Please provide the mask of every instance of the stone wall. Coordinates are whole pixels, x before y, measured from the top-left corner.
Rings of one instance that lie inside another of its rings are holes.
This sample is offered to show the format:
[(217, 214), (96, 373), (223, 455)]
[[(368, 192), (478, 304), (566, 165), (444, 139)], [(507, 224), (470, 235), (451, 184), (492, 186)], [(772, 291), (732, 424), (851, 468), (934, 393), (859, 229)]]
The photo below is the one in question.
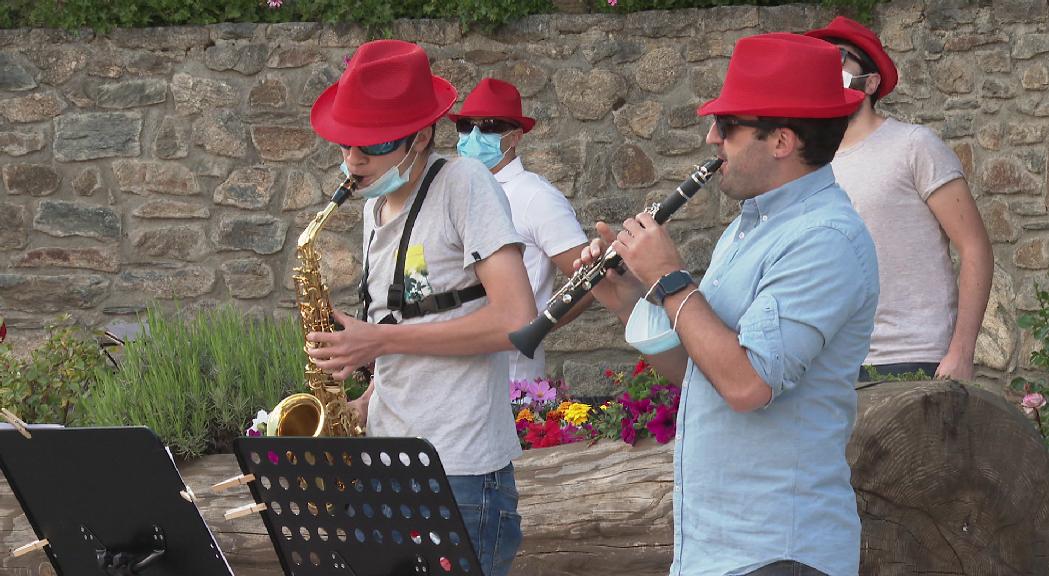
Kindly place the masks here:
[[(0, 208), (0, 307), (17, 345), (31, 343), (46, 320), (63, 311), (94, 327), (128, 320), (150, 302), (199, 308), (231, 301), (253, 314), (288, 314), (295, 309), (289, 271), (294, 264), (294, 238), (338, 183), (339, 149), (315, 137), (308, 125), (309, 106), (322, 89), (337, 79), (347, 57), (367, 36), (358, 26), (298, 23), (273, 25), (225, 24), (215, 26), (116, 31), (104, 36), (41, 30), (0, 30), (0, 167), (3, 183)], [(540, 121), (521, 147), (526, 166), (555, 182), (572, 201), (589, 232), (597, 218), (618, 222), (669, 191), (710, 151), (703, 143), (708, 124), (694, 116), (696, 104), (717, 95), (735, 39), (764, 31), (802, 31), (828, 22), (833, 13), (810, 6), (735, 7), (619, 15), (555, 15), (531, 17), (490, 35), (463, 32), (454, 21), (401, 21), (393, 25), (393, 36), (423, 44), (437, 73), (453, 82), (463, 97), (481, 77), (492, 76), (516, 83), (525, 98), (526, 112)], [(977, 354), (983, 376), (994, 377), (1023, 368), (1031, 345), (1015, 325), (1018, 312), (1035, 308), (1034, 283), (1049, 284), (1049, 220), (1046, 208), (1047, 149), (1044, 140), (1049, 127), (1049, 9), (1043, 0), (903, 1), (880, 6), (874, 22), (901, 70), (900, 86), (878, 106), (898, 118), (926, 123), (942, 135), (962, 159), (994, 243), (996, 266), (993, 292)], [(565, 373), (580, 393), (593, 393), (603, 368), (631, 363), (634, 357), (608, 313), (596, 308), (548, 339), (551, 371)], [(345, 204), (322, 237), (329, 282), (339, 307), (354, 308), (361, 249), (360, 204)], [(695, 198), (669, 226), (693, 270), (703, 271), (716, 238), (736, 209), (713, 188)], [(437, 136), (440, 150), (454, 154), (455, 130), (444, 121)]]

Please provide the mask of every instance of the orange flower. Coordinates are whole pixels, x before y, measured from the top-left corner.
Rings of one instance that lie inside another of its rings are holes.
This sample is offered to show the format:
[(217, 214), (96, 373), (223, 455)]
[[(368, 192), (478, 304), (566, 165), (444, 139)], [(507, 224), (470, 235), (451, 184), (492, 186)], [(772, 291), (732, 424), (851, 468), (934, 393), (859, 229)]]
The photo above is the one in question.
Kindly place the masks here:
[(530, 422), (534, 422), (534, 416), (532, 412), (527, 408), (523, 408), (517, 415), (515, 421), (519, 422), (523, 420)]

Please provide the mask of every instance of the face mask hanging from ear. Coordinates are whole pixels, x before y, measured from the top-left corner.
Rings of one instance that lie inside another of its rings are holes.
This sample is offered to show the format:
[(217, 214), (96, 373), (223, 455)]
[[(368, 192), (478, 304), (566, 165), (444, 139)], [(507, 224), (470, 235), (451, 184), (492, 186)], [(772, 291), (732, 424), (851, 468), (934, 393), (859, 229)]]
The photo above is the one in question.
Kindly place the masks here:
[(500, 163), (510, 149), (505, 152), (501, 150), (501, 140), (507, 134), (489, 134), (481, 133), (477, 126), (474, 126), (471, 132), (467, 134), (460, 134), (457, 149), (459, 156), (473, 158), (482, 162), (487, 168), (491, 169)]
[[(375, 181), (367, 187), (358, 189), (356, 193), (367, 199), (371, 199), (385, 196), (399, 189), (407, 183), (416, 162), (418, 155), (413, 159), (406, 172), (408, 177), (402, 176), (399, 167), (404, 160), (393, 166)], [(350, 173), (345, 162), (343, 162), (340, 167), (345, 176), (349, 177)], [(414, 141), (407, 154), (410, 155), (414, 149)]]
[(625, 329), (625, 341), (644, 355), (658, 354), (672, 349), (680, 345), (680, 340), (677, 333), (672, 328), (671, 322), (664, 308), (653, 304), (644, 298), (640, 298), (630, 316)]

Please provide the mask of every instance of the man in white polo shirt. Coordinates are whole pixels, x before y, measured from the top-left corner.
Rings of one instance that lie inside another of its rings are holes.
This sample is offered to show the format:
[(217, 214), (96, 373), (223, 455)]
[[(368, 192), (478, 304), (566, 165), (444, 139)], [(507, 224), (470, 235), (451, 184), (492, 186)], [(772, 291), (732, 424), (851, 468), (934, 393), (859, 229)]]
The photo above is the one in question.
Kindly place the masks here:
[[(526, 170), (517, 154), (517, 147), (524, 135), (533, 128), (536, 120), (522, 115), (521, 96), (512, 84), (492, 78), (484, 78), (467, 97), (460, 112), (447, 115), (455, 123), (459, 134), (458, 151), (460, 156), (474, 158), (485, 164), (495, 176), (509, 199), (515, 228), (525, 241), (523, 258), (538, 310), (544, 310), (553, 290), (556, 271), (560, 269), (567, 277), (573, 274), (572, 263), (588, 240), (577, 220), (574, 209), (561, 192), (542, 176)], [(530, 380), (544, 376), (546, 372), (545, 351), (541, 345), (531, 360), (515, 350), (510, 352), (510, 380)], [(560, 321), (562, 325), (572, 320), (590, 304), (592, 298), (587, 296)]]

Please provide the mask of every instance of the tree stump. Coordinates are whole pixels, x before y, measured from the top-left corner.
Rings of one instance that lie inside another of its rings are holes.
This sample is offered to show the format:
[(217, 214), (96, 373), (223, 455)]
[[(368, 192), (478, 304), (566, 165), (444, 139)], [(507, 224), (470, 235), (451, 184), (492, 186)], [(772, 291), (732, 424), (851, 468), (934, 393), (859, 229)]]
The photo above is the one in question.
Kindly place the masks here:
[[(976, 387), (952, 382), (877, 383), (859, 391), (859, 415), (848, 450), (863, 528), (860, 572), (863, 576), (938, 575), (1049, 576), (1049, 455), (1031, 424), (1001, 397)], [(525, 576), (606, 575), (661, 576), (667, 573), (672, 553), (672, 446), (646, 440), (633, 447), (610, 441), (527, 451), (516, 463), (525, 539), (514, 565), (514, 574)], [(251, 499), (245, 487), (217, 496), (206, 490), (212, 483), (239, 473), (232, 455), (216, 455), (179, 465), (181, 473), (197, 494), (202, 514), (238, 576), (277, 576), (282, 573), (258, 515), (227, 522), (221, 513)], [(7, 484), (0, 481), (0, 552), (33, 540), (33, 534)], [(0, 575), (52, 575), (44, 553), (38, 551), (16, 560), (0, 553)]]
[(917, 574), (1001, 576), (1049, 574), (1049, 454), (1032, 426), (1016, 408), (992, 392), (954, 382), (897, 382), (876, 384), (859, 391), (860, 412), (847, 452), (863, 525), (861, 552), (861, 575), (886, 576)]

